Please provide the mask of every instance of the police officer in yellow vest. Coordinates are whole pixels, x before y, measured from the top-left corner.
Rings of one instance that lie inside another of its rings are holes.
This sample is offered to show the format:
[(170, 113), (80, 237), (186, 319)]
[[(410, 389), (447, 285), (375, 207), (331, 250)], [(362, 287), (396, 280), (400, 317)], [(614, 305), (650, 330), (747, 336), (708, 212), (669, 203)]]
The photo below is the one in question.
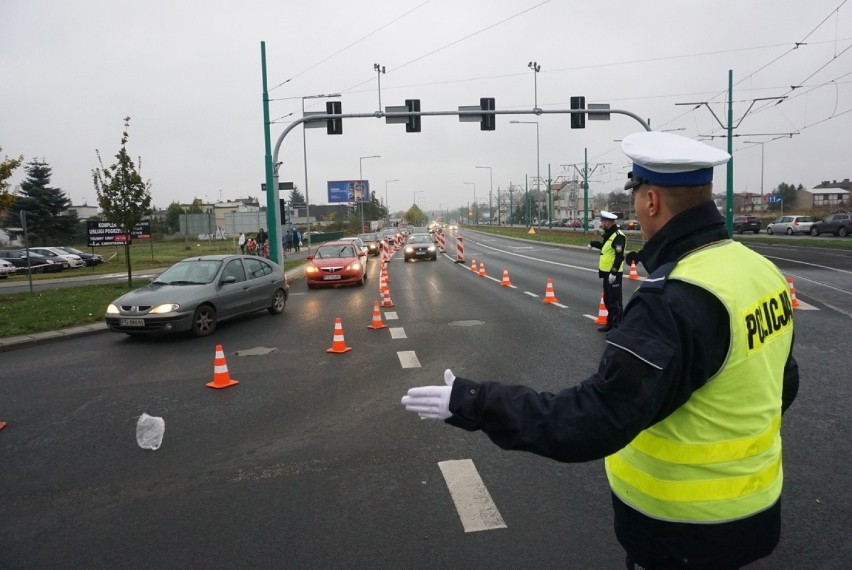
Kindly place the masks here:
[(599, 274), (603, 281), (604, 304), (607, 310), (607, 324), (597, 329), (602, 332), (608, 332), (619, 325), (622, 313), (622, 289), (623, 267), (626, 243), (626, 237), (616, 222), (618, 216), (608, 211), (602, 210), (600, 215), (603, 234), (600, 241), (591, 241), (588, 249), (595, 248), (601, 250), (598, 266)]
[(791, 404), (798, 390), (798, 367), (793, 355), (793, 313), (786, 280), (770, 261), (729, 238), (723, 220), (712, 199), (712, 168), (730, 160), (727, 152), (672, 133), (643, 132), (626, 136), (621, 147), (634, 164), (628, 184), (647, 243), (637, 257), (650, 274), (627, 304), (620, 325), (609, 334), (597, 373), (580, 383), (555, 394), (521, 386), (457, 378), (447, 369), (443, 386), (427, 386), (409, 389), (401, 403), (423, 418), (438, 419), (470, 431), (482, 430), (501, 448), (533, 452), (565, 463), (603, 459), (611, 490), (616, 537), (627, 552), (628, 569), (735, 568), (769, 555), (780, 539), (782, 472), (781, 435), (782, 414)]

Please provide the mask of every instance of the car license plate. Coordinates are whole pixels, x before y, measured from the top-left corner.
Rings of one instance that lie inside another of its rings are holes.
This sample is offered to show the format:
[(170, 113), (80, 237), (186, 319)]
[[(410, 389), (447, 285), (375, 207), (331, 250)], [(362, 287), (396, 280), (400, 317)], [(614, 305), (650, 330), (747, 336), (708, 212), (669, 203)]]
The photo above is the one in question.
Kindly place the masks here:
[(145, 327), (145, 319), (120, 319), (120, 325), (124, 327)]
[(326, 275), (325, 277), (324, 275), (324, 280), (339, 280), (343, 277), (340, 275)]

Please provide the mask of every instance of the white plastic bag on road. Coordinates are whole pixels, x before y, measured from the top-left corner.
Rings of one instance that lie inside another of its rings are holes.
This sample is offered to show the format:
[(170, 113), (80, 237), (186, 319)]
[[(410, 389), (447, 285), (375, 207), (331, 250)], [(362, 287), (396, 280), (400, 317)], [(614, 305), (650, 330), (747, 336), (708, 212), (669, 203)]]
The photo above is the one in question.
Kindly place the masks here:
[(143, 413), (139, 418), (136, 429), (136, 436), (138, 444), (142, 449), (157, 450), (161, 445), (164, 434), (165, 424), (163, 418), (159, 417), (153, 417)]

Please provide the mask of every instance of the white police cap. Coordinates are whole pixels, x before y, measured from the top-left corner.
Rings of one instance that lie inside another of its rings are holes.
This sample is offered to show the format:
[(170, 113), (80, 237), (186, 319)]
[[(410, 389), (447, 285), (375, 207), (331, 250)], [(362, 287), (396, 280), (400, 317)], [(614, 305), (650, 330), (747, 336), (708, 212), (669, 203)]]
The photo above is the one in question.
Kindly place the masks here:
[(699, 141), (670, 133), (647, 131), (627, 135), (622, 142), (622, 150), (633, 162), (633, 170), (630, 174), (631, 181), (625, 185), (625, 189), (630, 189), (644, 182), (660, 186), (696, 186), (711, 183), (713, 175), (713, 167), (726, 163), (731, 158), (728, 153)]
[(601, 219), (604, 220), (617, 220), (618, 216), (615, 214), (605, 210), (601, 210), (600, 215)]

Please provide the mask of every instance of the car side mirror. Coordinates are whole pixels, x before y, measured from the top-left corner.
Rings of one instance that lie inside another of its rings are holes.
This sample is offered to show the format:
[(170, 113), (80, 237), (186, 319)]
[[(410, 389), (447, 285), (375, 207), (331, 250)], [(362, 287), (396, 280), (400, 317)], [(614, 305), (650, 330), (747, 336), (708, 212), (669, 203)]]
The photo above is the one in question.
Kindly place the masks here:
[(221, 280), (222, 285), (226, 284), (235, 283), (236, 281), (236, 277), (232, 275), (228, 275)]

